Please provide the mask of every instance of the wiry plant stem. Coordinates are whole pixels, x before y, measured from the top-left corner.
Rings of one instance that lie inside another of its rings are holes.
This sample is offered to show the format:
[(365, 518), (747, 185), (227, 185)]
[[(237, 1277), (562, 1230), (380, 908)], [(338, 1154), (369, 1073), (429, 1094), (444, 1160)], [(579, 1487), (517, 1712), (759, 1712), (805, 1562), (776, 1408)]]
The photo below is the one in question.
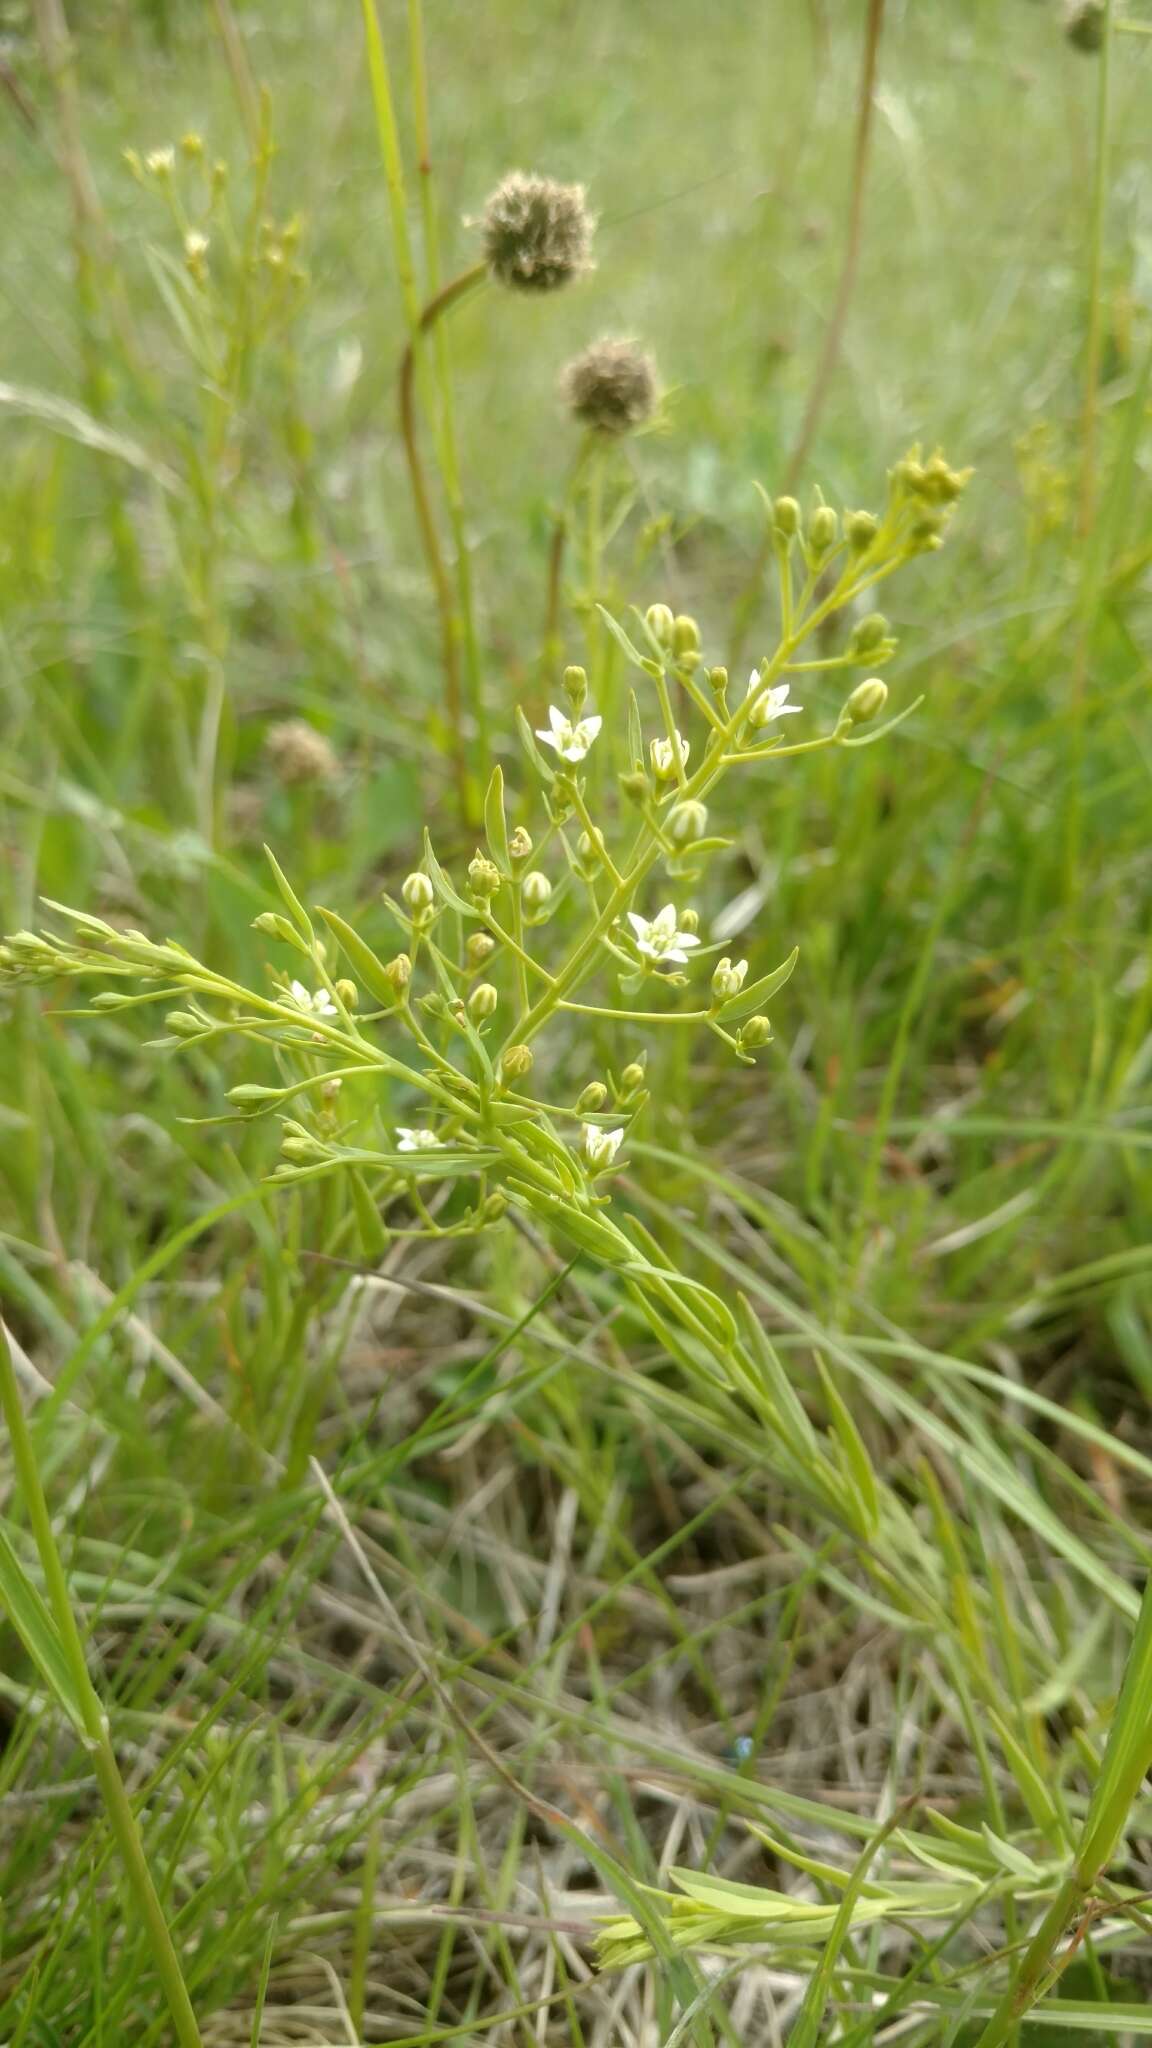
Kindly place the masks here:
[(399, 418), (415, 512), (439, 613), (442, 661), (446, 688), (446, 708), (451, 734), (451, 752), (462, 821), (467, 823), (473, 811), (466, 743), (462, 727), (462, 698), (460, 668), (460, 626), (436, 525), (418, 440), (415, 407), (415, 374), (418, 346), (448, 311), (486, 280), (487, 266), (482, 262), (465, 271), (434, 294), (420, 314), (417, 325), (402, 354), (399, 375)]

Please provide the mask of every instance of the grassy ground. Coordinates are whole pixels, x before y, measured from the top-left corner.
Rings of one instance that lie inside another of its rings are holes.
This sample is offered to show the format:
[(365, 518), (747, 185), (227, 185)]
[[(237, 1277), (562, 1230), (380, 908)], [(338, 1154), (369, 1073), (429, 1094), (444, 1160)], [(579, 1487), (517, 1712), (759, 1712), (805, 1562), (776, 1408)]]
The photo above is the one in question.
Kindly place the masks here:
[[(5, 995), (0, 1046), (0, 1294), (96, 1675), (207, 2042), (223, 2044), (811, 2040), (824, 2012), (854, 2044), (901, 2022), (915, 2041), (974, 2040), (1033, 1907), (1019, 1862), (1067, 1855), (1098, 1766), (1147, 1561), (1152, 1367), (1147, 655), (1147, 43), (1118, 38), (1105, 193), (1096, 465), (1086, 466), (1083, 403), (1100, 62), (1067, 48), (1050, 5), (956, 0), (947, 9), (889, 6), (858, 294), (808, 475), (836, 505), (879, 504), (885, 468), (918, 438), (977, 469), (948, 545), (893, 585), (893, 708), (926, 701), (885, 744), (741, 783), (704, 915), (767, 966), (800, 944), (769, 1058), (745, 1074), (701, 1041), (652, 1052), (653, 1099), (621, 1201), (698, 1280), (751, 1300), (820, 1439), (879, 1473), (954, 1642), (855, 1543), (729, 1384), (671, 1348), (620, 1283), (526, 1229), (388, 1249), (362, 1274), (313, 1256), (342, 1239), (326, 1188), (254, 1194), (275, 1148), (265, 1129), (200, 1124), (253, 1069), (242, 1044), (160, 1056), (133, 1015), (72, 1021), (68, 1001)], [(253, 7), (241, 24), (278, 145), (261, 191), (211, 15), (79, 17), (73, 153), (30, 25), (16, 24), (10, 58), (37, 125), (5, 109), (8, 174), (0, 305), (6, 486), (0, 528), (0, 925), (38, 924), (42, 894), (185, 942), (260, 987), (268, 838), (299, 888), (381, 940), (380, 891), (410, 866), (426, 816), (457, 852), (431, 604), (393, 421), (403, 321), (357, 9)], [(639, 334), (661, 363), (662, 421), (621, 456), (603, 596), (695, 613), (710, 661), (725, 658), (760, 545), (759, 482), (777, 489), (806, 401), (842, 254), (860, 36), (846, 5), (702, 11), (679, 1), (429, 9), (435, 175), (446, 275), (471, 258), (484, 195), (513, 162), (586, 181), (601, 217), (596, 274), (538, 305), (487, 292), (452, 323), (459, 434), (488, 709), (499, 757), (520, 778), (512, 708), (556, 695), (540, 660), (549, 525), (577, 444), (555, 393), (560, 364), (602, 330)], [(127, 1912), (89, 1762), (6, 1627), (0, 1767), (0, 2039), (24, 2045), (168, 2040), (144, 1930)], [(970, 1830), (983, 1883), (1014, 1874), (1019, 1895), (967, 1916), (857, 1930), (813, 2003), (814, 1952), (762, 1941), (727, 1978), (696, 1956), (594, 1970), (595, 1915), (637, 1909), (673, 1865), (828, 1897), (788, 1868), (788, 1848), (845, 1869), (910, 1796)], [(1079, 1950), (1045, 2040), (1146, 2033), (1147, 1929), (1116, 1912)], [(123, 163), (193, 131), (207, 157), (176, 161), (181, 206), (197, 209), (224, 158), (235, 239), (214, 219), (210, 297), (189, 290), (165, 186)], [(269, 727), (302, 714), (340, 762), (327, 791), (284, 787), (264, 746)], [(592, 1031), (555, 1051), (558, 1100), (635, 1047)], [(84, 150), (102, 208), (78, 295), (69, 186)], [(197, 753), (214, 683), (222, 685), (218, 774)], [(1149, 1889), (1141, 1826), (1112, 1875)], [(823, 716), (844, 691), (818, 674), (797, 695)], [(582, 658), (587, 628), (574, 585), (563, 658)], [(774, 601), (761, 594), (747, 644), (772, 644)], [(382, 18), (402, 84), (405, 20), (391, 4)], [(24, 1508), (9, 1487), (5, 1528), (27, 1562)]]

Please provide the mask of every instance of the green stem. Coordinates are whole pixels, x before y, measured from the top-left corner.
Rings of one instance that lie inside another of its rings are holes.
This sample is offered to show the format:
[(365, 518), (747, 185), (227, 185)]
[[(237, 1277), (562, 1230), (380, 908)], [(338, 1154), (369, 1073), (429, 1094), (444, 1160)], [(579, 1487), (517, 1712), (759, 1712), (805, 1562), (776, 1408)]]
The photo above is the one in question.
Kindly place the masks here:
[(181, 2048), (202, 2048), (202, 2039), (167, 1921), (148, 1866), (135, 1813), (119, 1770), (104, 1709), (92, 1683), (23, 1408), (6, 1334), (0, 1323), (0, 1402), (11, 1445), (17, 1488), (26, 1511), (43, 1573), (48, 1604), (80, 1713), (84, 1743), (89, 1752), (134, 1903), (141, 1916)]
[[(434, 368), (438, 405), (437, 444), (454, 552), (458, 607), (468, 705), (476, 729), (480, 779), (487, 784), (491, 758), (491, 737), (483, 693), (470, 552), (466, 531), (447, 328), (437, 324), (434, 342)], [(408, 14), (411, 87), (428, 295), (435, 298), (441, 287), (439, 232), (434, 195), (429, 104), (422, 0), (409, 0)]]

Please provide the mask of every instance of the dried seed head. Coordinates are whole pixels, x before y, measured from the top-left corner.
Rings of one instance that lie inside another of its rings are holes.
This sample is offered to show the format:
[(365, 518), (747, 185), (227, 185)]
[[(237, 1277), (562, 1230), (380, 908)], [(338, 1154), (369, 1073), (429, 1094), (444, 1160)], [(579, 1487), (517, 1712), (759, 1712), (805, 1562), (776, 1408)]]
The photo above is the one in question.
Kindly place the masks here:
[(569, 363), (562, 374), (562, 392), (575, 421), (591, 431), (609, 437), (619, 437), (634, 431), (648, 420), (656, 405), (657, 389), (654, 362), (633, 340), (604, 338), (596, 342)]
[(340, 772), (338, 758), (328, 740), (303, 719), (289, 719), (271, 726), (266, 734), (265, 749), (279, 780), (286, 786), (332, 783)]
[(594, 220), (588, 208), (584, 186), (565, 185), (543, 176), (515, 171), (508, 174), (490, 196), (483, 217), (483, 244), (485, 257), (495, 279), (512, 289), (542, 293), (553, 291), (590, 268)]
[(1107, 19), (1105, 0), (1066, 0), (1064, 16), (1064, 32), (1069, 43), (1078, 50), (1090, 54), (1098, 52), (1102, 47)]

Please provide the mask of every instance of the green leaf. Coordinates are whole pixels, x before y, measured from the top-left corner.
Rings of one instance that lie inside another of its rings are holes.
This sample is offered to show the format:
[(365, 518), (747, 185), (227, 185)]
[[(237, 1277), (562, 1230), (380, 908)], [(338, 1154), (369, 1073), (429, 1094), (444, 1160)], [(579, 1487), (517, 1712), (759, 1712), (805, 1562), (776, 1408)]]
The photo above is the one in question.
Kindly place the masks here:
[(845, 1467), (868, 1534), (874, 1536), (880, 1524), (880, 1502), (873, 1463), (849, 1410), (822, 1361), (818, 1360), (818, 1367), (834, 1431), (843, 1453)]
[(777, 969), (745, 988), (722, 1005), (718, 1013), (720, 1018), (725, 1021), (751, 1014), (770, 1000), (790, 978), (798, 961), (799, 949), (795, 947), (790, 956)]
[(43, 1599), (22, 1565), (10, 1541), (5, 1523), (0, 1523), (0, 1599), (14, 1628), (53, 1696), (79, 1732), (84, 1730), (83, 1712), (59, 1637)]
[(904, 710), (880, 726), (853, 738), (844, 738), (837, 743), (844, 747), (854, 749), (870, 746), (889, 734), (917, 711), (925, 700), (922, 694)]
[(317, 906), (318, 914), (336, 937), (358, 982), (379, 1002), (390, 1007), (395, 1005), (396, 992), (387, 977), (384, 964), (373, 950), (339, 914), (322, 906)]
[(630, 664), (651, 675), (663, 673), (661, 668), (639, 652), (622, 627), (603, 605), (597, 604), (597, 610), (609, 631)]
[(485, 797), (484, 810), (485, 830), (489, 848), (494, 860), (504, 873), (508, 872), (510, 864), (508, 833), (504, 801), (504, 779), (501, 767), (498, 763), (493, 770)]
[(429, 832), (425, 828), (424, 837), (424, 854), (426, 870), (436, 892), (443, 902), (471, 921), (482, 921), (482, 914), (475, 904), (467, 902), (456, 890), (436, 858)]
[(529, 759), (539, 775), (546, 785), (551, 786), (556, 780), (555, 772), (545, 759), (537, 746), (533, 731), (522, 709), (518, 705), (515, 712), (515, 718), (519, 737)]
[(270, 848), (265, 844), (264, 851), (271, 868), (280, 895), (294, 922), (307, 939), (310, 946), (315, 944), (314, 928), (303, 905), (293, 891)]

